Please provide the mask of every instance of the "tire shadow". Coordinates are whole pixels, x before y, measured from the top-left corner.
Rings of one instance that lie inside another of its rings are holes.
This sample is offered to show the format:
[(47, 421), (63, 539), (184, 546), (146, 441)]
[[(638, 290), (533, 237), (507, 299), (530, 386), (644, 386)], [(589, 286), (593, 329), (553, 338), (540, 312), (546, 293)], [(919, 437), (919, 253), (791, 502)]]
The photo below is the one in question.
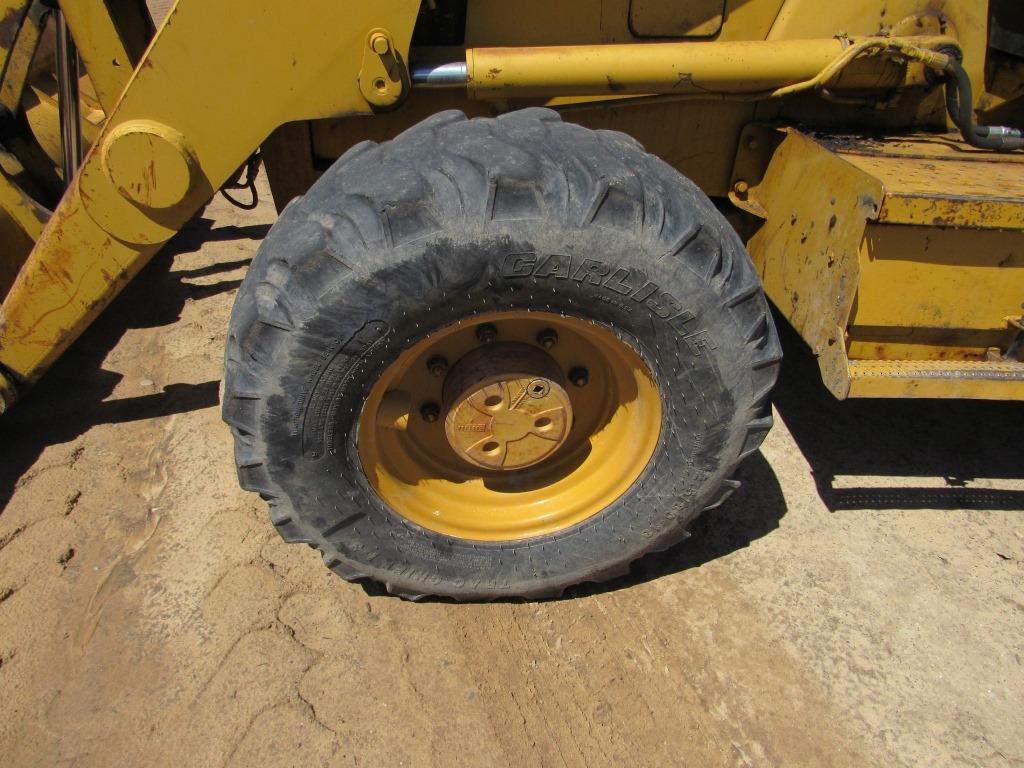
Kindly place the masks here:
[(734, 477), (742, 484), (720, 507), (702, 513), (690, 526), (690, 536), (666, 550), (649, 554), (632, 564), (629, 574), (603, 583), (588, 582), (568, 588), (560, 599), (571, 599), (629, 588), (668, 575), (695, 568), (746, 547), (777, 529), (787, 507), (780, 484), (774, 470), (759, 450), (741, 464)]
[[(605, 582), (586, 582), (570, 587), (560, 596), (548, 599), (552, 601), (569, 600), (624, 589), (701, 565), (743, 548), (776, 529), (787, 510), (782, 490), (774, 471), (759, 450), (739, 467), (735, 476), (741, 483), (740, 488), (719, 507), (704, 513), (690, 526), (690, 537), (661, 552), (651, 553), (633, 563), (628, 574)], [(369, 596), (394, 597), (379, 583), (366, 580), (358, 582)], [(432, 603), (455, 603), (459, 601), (445, 597), (429, 596), (420, 601)], [(526, 598), (512, 597), (488, 602), (509, 603), (533, 602)]]
[(127, 422), (208, 408), (218, 403), (219, 380), (197, 384), (171, 383), (158, 392), (128, 398), (108, 399), (123, 376), (102, 368), (103, 361), (128, 330), (169, 326), (179, 321), (184, 304), (237, 289), (240, 279), (228, 279), (198, 285), (189, 281), (231, 272), (246, 266), (250, 259), (231, 259), (194, 269), (172, 269), (176, 255), (198, 251), (203, 242), (263, 238), (270, 225), (213, 227), (213, 220), (200, 215), (175, 236), (152, 260), (34, 387), (30, 388), (12, 410), (0, 419), (0, 442), (3, 446), (4, 461), (0, 463), (0, 514), (10, 499), (19, 478), (34, 464), (46, 447), (72, 441), (95, 425)]

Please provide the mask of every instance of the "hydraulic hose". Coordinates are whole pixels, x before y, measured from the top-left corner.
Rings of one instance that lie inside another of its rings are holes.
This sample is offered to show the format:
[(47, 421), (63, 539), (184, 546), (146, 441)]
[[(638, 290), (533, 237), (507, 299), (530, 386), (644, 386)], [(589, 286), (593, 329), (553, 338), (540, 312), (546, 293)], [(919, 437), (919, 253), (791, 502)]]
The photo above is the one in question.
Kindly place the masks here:
[(947, 111), (967, 143), (974, 147), (997, 151), (1010, 151), (1024, 148), (1024, 131), (1015, 128), (1002, 126), (982, 126), (974, 123), (972, 113), (972, 90), (970, 81), (958, 58), (950, 55), (944, 69), (947, 77), (945, 87)]

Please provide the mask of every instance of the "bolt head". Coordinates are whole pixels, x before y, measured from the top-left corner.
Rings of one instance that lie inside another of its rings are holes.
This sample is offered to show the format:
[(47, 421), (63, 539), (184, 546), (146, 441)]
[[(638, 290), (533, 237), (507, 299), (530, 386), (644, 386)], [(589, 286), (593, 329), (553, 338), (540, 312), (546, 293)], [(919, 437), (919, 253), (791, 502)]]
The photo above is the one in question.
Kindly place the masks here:
[(537, 337), (537, 343), (545, 349), (551, 349), (557, 344), (558, 338), (557, 332), (554, 329), (548, 328), (540, 332)]
[(428, 423), (433, 423), (438, 420), (440, 413), (440, 407), (435, 403), (426, 403), (421, 406), (420, 413), (422, 419)]
[(477, 339), (482, 343), (489, 343), (494, 341), (497, 337), (497, 328), (492, 324), (486, 323), (477, 327), (476, 332)]
[(444, 376), (448, 368), (448, 360), (442, 356), (434, 356), (427, 361), (427, 367), (432, 376), (436, 377), (440, 377)]
[(587, 385), (589, 381), (589, 372), (585, 367), (577, 366), (570, 370), (568, 376), (569, 380), (577, 387), (583, 387)]

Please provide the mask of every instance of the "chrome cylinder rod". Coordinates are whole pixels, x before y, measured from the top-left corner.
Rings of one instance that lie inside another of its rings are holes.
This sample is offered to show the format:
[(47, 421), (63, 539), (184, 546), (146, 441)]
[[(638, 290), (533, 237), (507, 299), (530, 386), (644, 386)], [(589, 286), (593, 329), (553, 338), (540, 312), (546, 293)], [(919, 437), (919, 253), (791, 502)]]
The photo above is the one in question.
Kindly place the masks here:
[(440, 64), (412, 66), (411, 79), (414, 85), (424, 87), (450, 87), (465, 86), (468, 82), (468, 73), (466, 61)]
[(79, 86), (79, 56), (62, 11), (57, 10), (55, 15), (56, 19), (56, 61), (58, 92), (59, 117), (62, 145), (62, 169), (65, 186), (69, 186), (80, 164), (82, 155), (81, 146)]

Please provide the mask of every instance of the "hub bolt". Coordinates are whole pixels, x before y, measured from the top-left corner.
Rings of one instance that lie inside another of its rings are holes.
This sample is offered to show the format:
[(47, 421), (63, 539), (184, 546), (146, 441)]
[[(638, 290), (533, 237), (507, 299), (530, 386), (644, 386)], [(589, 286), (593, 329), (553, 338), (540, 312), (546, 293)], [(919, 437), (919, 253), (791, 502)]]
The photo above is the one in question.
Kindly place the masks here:
[(444, 376), (448, 368), (448, 362), (446, 358), (442, 356), (432, 356), (427, 362), (427, 367), (431, 375), (438, 378)]
[(545, 349), (551, 349), (557, 344), (558, 338), (557, 332), (551, 328), (546, 328), (539, 333), (537, 337), (537, 343)]
[(477, 327), (476, 332), (476, 336), (481, 343), (489, 343), (494, 341), (497, 336), (497, 329), (492, 323), (486, 323)]
[(420, 414), (423, 420), (428, 423), (433, 423), (438, 420), (440, 413), (440, 407), (435, 403), (429, 402), (422, 405), (420, 410)]
[(568, 376), (569, 380), (577, 387), (582, 387), (586, 386), (589, 380), (589, 371), (584, 367), (578, 366), (570, 369)]

